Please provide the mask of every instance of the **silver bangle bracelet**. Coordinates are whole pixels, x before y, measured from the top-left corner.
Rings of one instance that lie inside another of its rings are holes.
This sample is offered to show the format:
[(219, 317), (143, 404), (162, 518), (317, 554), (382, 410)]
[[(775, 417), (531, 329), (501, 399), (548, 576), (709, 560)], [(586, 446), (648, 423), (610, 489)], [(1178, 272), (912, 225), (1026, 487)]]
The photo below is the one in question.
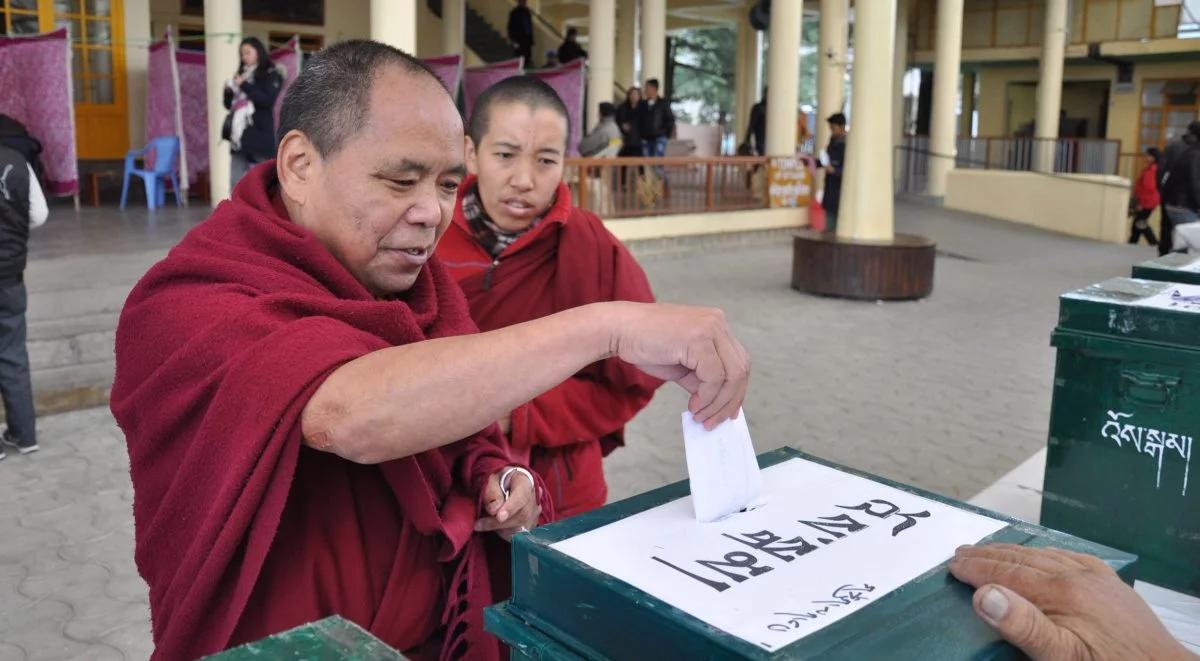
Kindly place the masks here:
[(509, 484), (509, 478), (515, 472), (523, 475), (528, 479), (532, 489), (536, 489), (536, 483), (531, 472), (524, 468), (516, 466), (511, 466), (504, 469), (500, 475), (499, 482), (502, 493), (505, 500), (509, 498), (510, 493)]

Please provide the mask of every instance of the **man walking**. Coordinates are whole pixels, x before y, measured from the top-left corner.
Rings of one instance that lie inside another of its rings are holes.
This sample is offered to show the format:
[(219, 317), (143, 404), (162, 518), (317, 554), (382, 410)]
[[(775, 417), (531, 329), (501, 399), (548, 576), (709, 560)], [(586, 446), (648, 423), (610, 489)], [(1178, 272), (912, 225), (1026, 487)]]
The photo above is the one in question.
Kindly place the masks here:
[(652, 78), (646, 81), (644, 88), (645, 97), (640, 103), (637, 115), (639, 130), (643, 145), (643, 154), (648, 157), (661, 157), (665, 155), (667, 143), (675, 132), (675, 118), (668, 102), (659, 96), (659, 80)]
[(35, 415), (26, 340), (26, 309), (27, 297), (23, 277), (26, 264), (29, 229), (44, 224), (48, 214), (46, 201), (31, 165), (19, 151), (0, 144), (0, 393), (3, 399), (7, 425), (0, 447), (0, 460), (5, 457), (4, 446), (17, 450), (24, 455), (38, 450), (35, 425)]
[(532, 51), (534, 40), (532, 13), (527, 6), (527, 0), (517, 0), (517, 4), (509, 13), (507, 28), (507, 35), (514, 48), (514, 53), (524, 59), (524, 67), (533, 68)]

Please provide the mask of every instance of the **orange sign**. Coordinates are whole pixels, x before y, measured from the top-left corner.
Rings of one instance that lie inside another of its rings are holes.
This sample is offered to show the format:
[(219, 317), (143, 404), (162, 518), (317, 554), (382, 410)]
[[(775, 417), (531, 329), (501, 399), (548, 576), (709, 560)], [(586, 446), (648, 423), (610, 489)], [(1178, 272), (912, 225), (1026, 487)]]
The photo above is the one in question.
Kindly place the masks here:
[(810, 166), (811, 159), (807, 157), (779, 157), (770, 159), (768, 169), (768, 193), (771, 208), (804, 208), (808, 206), (812, 193), (812, 170)]

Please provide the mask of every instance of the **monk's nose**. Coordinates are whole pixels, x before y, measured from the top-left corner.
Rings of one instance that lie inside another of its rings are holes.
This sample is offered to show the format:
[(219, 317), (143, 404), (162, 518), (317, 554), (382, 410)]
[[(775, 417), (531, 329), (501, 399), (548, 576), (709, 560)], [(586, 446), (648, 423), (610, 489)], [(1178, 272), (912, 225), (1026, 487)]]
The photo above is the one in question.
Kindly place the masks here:
[(440, 224), (442, 217), (442, 207), (437, 193), (432, 190), (421, 192), (406, 211), (403, 219), (412, 224), (427, 226), (436, 226)]
[(511, 184), (514, 188), (523, 191), (527, 191), (533, 189), (532, 165), (524, 160), (517, 163), (512, 177)]

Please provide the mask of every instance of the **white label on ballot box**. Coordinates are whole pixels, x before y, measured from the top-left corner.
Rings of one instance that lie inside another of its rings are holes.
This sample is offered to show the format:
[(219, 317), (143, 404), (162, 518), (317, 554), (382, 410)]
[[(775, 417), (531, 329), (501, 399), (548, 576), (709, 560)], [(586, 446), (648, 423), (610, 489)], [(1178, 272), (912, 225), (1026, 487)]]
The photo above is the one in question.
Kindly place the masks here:
[(697, 522), (688, 496), (558, 543), (553, 548), (640, 589), (717, 628), (773, 652), (854, 612), (949, 559), (959, 545), (974, 543), (1005, 527), (1007, 523), (930, 500), (819, 464), (796, 458), (762, 470), (766, 506), (711, 523)]

